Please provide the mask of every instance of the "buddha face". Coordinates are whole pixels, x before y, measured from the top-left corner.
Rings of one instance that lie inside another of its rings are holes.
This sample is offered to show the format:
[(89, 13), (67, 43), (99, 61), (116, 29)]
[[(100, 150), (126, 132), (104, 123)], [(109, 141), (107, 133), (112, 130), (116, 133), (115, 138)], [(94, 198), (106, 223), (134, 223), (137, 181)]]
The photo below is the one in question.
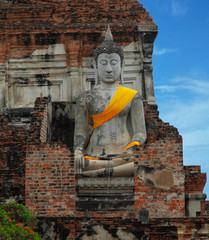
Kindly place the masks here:
[(97, 59), (98, 73), (99, 80), (100, 80), (106, 83), (112, 83), (116, 81), (119, 77), (121, 73), (121, 60), (120, 56), (116, 53), (106, 54), (108, 53), (100, 53)]

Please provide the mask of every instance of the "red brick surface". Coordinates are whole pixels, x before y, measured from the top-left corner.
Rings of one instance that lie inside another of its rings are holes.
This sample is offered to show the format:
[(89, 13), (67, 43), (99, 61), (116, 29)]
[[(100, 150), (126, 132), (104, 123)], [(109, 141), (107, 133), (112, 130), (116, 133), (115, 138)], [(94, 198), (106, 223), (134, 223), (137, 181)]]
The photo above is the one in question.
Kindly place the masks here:
[(199, 166), (184, 166), (185, 172), (185, 193), (203, 193), (203, 190), (206, 183), (207, 178), (206, 173), (201, 173), (201, 167)]
[[(17, 197), (17, 195), (22, 199), (25, 195), (25, 165), (26, 147), (27, 141), (28, 131), (21, 127), (17, 127), (11, 126), (8, 122), (9, 118), (10, 117), (0, 113), (0, 199), (5, 199), (6, 195), (8, 197), (14, 195)], [(9, 184), (9, 188), (3, 189)]]
[(14, 30), (21, 32), (26, 32), (30, 29), (30, 32), (36, 31), (41, 29), (42, 32), (46, 32), (50, 29), (56, 30), (56, 32), (71, 31), (86, 31), (92, 29), (93, 25), (96, 32), (101, 27), (103, 28), (106, 23), (111, 22), (118, 28), (119, 26), (124, 27), (132, 27), (137, 24), (146, 25), (155, 25), (149, 14), (137, 0), (111, 0), (106, 1), (96, 0), (86, 1), (88, 0), (44, 1), (33, 1), (35, 0), (19, 1), (20, 0), (7, 3), (1, 4), (0, 15), (0, 22), (2, 30), (6, 32), (12, 32)]
[(104, 40), (101, 32), (106, 30), (109, 22), (115, 39), (119, 45), (128, 45), (133, 41), (139, 39), (138, 25), (153, 26), (157, 28), (151, 17), (137, 0), (127, 0), (105, 1), (98, 0), (90, 1), (77, 0), (65, 1), (37, 1), (29, 0), (31, 1), (12, 1), (12, 3), (3, 2), (0, 6), (0, 63), (3, 63), (10, 58), (24, 58), (30, 56), (35, 49), (44, 49), (50, 44), (61, 43), (65, 44), (67, 55), (67, 67), (74, 67), (81, 66), (81, 61), (83, 56), (88, 56), (92, 54), (92, 50)]
[(26, 167), (26, 177), (25, 181), (26, 187), (26, 204), (33, 212), (39, 216), (48, 216), (46, 217), (55, 216), (60, 217), (73, 215), (75, 210), (75, 182), (74, 165), (72, 156), (70, 151), (65, 148), (67, 147), (56, 146), (52, 146), (45, 144), (47, 145), (33, 146), (34, 145), (29, 146), (27, 150)]
[(201, 215), (205, 216), (209, 216), (209, 201), (202, 201), (201, 206)]
[(143, 147), (139, 148), (139, 157), (136, 161), (136, 167), (142, 165), (153, 167), (165, 167), (168, 169), (172, 170), (174, 177), (174, 186), (167, 191), (159, 189), (154, 188), (145, 183), (139, 178), (135, 175), (135, 209), (139, 210), (143, 207), (148, 209), (151, 217), (173, 217), (171, 216), (181, 217), (185, 216), (184, 186), (184, 174), (182, 150), (182, 138), (175, 127), (171, 126), (167, 123), (165, 123), (158, 117), (159, 113), (156, 107), (148, 105), (146, 102), (144, 106), (145, 111), (145, 115), (147, 130), (147, 140)]

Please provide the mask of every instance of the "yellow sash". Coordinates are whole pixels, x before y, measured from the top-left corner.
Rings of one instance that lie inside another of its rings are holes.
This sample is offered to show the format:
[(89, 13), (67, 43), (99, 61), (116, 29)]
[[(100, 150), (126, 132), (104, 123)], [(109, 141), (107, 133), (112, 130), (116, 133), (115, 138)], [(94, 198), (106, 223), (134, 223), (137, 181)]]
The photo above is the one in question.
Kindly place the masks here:
[(136, 94), (138, 92), (129, 88), (119, 86), (119, 87), (116, 92), (108, 106), (103, 112), (97, 115), (92, 115), (93, 120), (94, 124), (93, 125), (93, 129), (95, 129), (112, 118), (114, 117), (122, 111), (129, 103), (133, 98)]

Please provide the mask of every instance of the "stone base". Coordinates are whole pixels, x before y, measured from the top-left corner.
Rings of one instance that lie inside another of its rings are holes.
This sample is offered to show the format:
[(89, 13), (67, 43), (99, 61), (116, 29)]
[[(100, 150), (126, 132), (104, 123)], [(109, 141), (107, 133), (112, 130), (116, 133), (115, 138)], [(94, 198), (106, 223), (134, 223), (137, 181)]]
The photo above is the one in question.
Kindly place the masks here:
[(112, 211), (112, 210), (116, 211), (127, 210), (134, 210), (134, 178), (78, 178), (76, 182), (76, 210), (84, 211), (85, 210), (97, 210), (99, 211), (104, 209)]

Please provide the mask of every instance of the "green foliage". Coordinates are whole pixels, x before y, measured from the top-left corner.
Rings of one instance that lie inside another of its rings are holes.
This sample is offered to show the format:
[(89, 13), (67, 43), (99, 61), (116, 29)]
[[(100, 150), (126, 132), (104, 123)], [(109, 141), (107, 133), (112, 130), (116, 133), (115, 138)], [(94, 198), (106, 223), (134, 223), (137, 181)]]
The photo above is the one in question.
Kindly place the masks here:
[(36, 228), (38, 221), (36, 217), (31, 213), (29, 209), (27, 209), (24, 205), (13, 202), (9, 203), (0, 205), (0, 239), (3, 240), (41, 240), (41, 238), (38, 233), (34, 232), (35, 227)]

